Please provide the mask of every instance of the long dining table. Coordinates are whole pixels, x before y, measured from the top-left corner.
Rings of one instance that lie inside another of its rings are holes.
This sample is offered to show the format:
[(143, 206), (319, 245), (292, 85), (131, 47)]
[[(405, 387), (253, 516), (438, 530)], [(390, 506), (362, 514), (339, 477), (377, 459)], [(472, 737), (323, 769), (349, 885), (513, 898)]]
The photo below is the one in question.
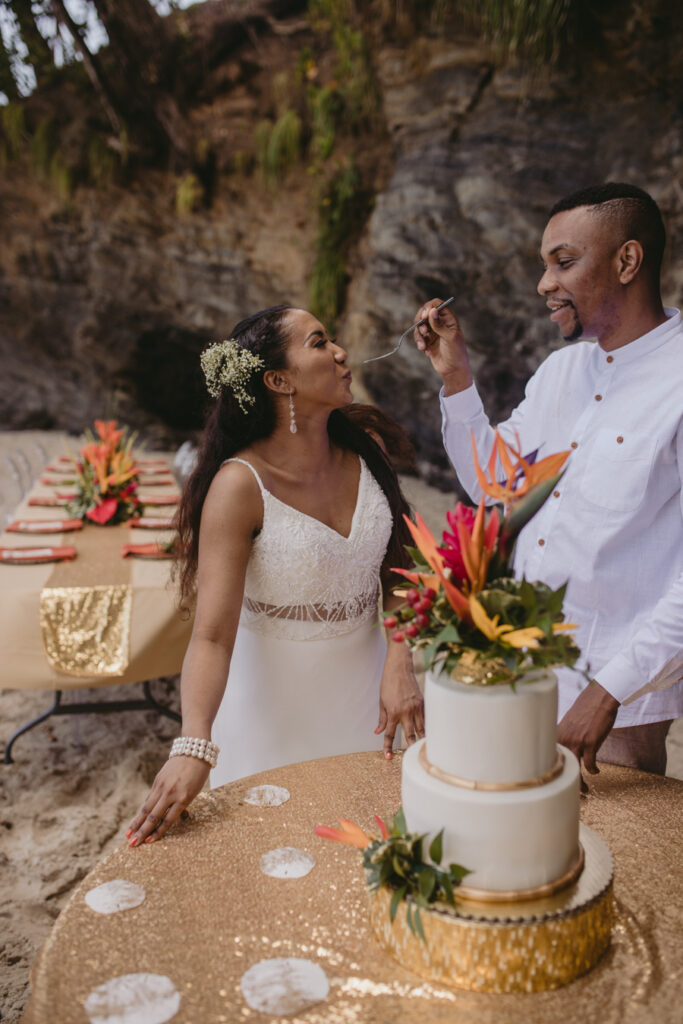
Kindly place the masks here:
[(581, 820), (607, 843), (614, 859), (614, 917), (610, 947), (593, 970), (564, 987), (550, 991), (499, 995), (468, 991), (425, 980), (383, 951), (372, 936), (360, 851), (317, 837), (313, 828), (347, 818), (376, 833), (375, 813), (388, 819), (400, 805), (401, 754), (388, 761), (374, 751), (305, 762), (261, 773), (201, 794), (191, 806), (189, 818), (173, 827), (162, 841), (132, 849), (123, 841), (78, 885), (31, 968), (32, 995), (22, 1024), (139, 1024), (289, 1021), (305, 1024), (505, 1024), (566, 1024), (577, 1021), (623, 1024), (674, 1024), (681, 1019), (680, 909), (683, 898), (683, 853), (680, 842), (683, 782), (605, 764), (589, 781), (590, 793), (581, 803)]
[[(145, 506), (141, 523), (158, 523), (160, 528), (146, 528), (133, 520), (115, 525), (99, 525), (86, 520), (80, 528), (54, 532), (31, 532), (41, 519), (47, 528), (69, 520), (65, 502), (58, 497), (72, 490), (66, 459), (47, 468), (15, 510), (0, 539), (0, 554), (29, 546), (45, 553), (55, 549), (74, 549), (64, 561), (32, 561), (30, 556), (20, 565), (0, 556), (0, 643), (3, 654), (0, 670), (0, 689), (51, 690), (52, 704), (45, 712), (19, 728), (6, 744), (4, 761), (10, 764), (12, 747), (21, 734), (49, 716), (98, 711), (108, 712), (151, 708), (177, 720), (179, 716), (153, 699), (149, 681), (180, 672), (193, 621), (177, 607), (177, 591), (170, 578), (170, 558), (124, 556), (125, 547), (150, 544), (163, 547), (173, 541), (175, 531), (168, 525), (176, 509), (179, 491), (171, 470), (173, 456), (167, 453), (146, 454), (139, 492)], [(120, 701), (62, 701), (63, 692), (133, 683), (143, 684), (144, 697)]]

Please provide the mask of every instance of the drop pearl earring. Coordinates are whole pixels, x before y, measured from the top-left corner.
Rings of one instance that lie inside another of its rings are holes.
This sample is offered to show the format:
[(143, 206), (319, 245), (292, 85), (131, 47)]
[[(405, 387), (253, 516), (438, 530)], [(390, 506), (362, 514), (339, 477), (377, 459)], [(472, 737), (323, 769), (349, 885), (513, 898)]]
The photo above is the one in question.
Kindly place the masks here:
[(290, 433), (295, 434), (297, 433), (297, 426), (296, 424), (293, 397), (292, 393), (289, 393), (289, 412), (290, 420), (289, 427)]

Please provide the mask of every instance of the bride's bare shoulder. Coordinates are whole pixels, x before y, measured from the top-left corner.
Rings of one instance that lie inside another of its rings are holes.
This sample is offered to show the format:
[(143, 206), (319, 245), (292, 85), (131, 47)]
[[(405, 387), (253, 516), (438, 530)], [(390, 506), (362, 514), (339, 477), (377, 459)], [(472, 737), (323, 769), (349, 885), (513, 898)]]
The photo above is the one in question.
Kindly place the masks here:
[(258, 481), (252, 469), (240, 461), (226, 461), (218, 470), (209, 488), (202, 513), (202, 523), (212, 523), (223, 526), (229, 523), (235, 525), (239, 522), (249, 529), (260, 528), (263, 514), (263, 504)]

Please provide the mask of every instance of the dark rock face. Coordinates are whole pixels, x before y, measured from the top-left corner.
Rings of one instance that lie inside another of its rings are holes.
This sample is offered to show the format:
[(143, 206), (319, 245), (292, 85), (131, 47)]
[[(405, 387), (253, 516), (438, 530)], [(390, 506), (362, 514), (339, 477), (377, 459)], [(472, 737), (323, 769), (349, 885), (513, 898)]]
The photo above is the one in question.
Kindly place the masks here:
[[(405, 425), (416, 444), (421, 475), (452, 486), (452, 472), (442, 451), (436, 377), (408, 339), (396, 357), (363, 365), (362, 360), (392, 347), (426, 298), (452, 296), (470, 346), (475, 374), (492, 418), (501, 418), (521, 399), (524, 383), (548, 351), (562, 344), (535, 289), (540, 272), (538, 249), (548, 210), (557, 198), (581, 186), (610, 179), (631, 181), (649, 190), (661, 206), (670, 236), (664, 275), (664, 301), (677, 306), (683, 297), (683, 271), (674, 264), (683, 228), (680, 36), (649, 33), (638, 50), (619, 50), (612, 61), (592, 57), (580, 75), (556, 75), (535, 83), (511, 69), (495, 69), (485, 49), (436, 39), (416, 40), (408, 50), (386, 45), (375, 54), (394, 169), (375, 206), (351, 266), (346, 307), (337, 333), (349, 352), (359, 399), (368, 396)], [(4, 428), (51, 427), (79, 431), (96, 416), (114, 415), (142, 430), (148, 441), (179, 442), (201, 423), (205, 399), (196, 356), (207, 342), (227, 336), (233, 323), (254, 310), (283, 300), (306, 307), (316, 224), (304, 167), (291, 173), (279, 193), (265, 188), (256, 176), (220, 175), (211, 209), (180, 218), (173, 213), (174, 179), (152, 171), (130, 191), (83, 192), (67, 207), (10, 168), (0, 183), (0, 359), (0, 422)], [(230, 92), (217, 100), (223, 136), (230, 137)], [(235, 86), (235, 116), (244, 121), (243, 103)]]
[[(473, 370), (491, 418), (503, 418), (521, 399), (525, 382), (550, 349), (563, 344), (535, 290), (541, 272), (538, 251), (547, 213), (557, 199), (581, 187), (607, 180), (629, 181), (647, 189), (661, 206), (669, 236), (663, 295), (668, 305), (679, 305), (683, 296), (683, 271), (673, 263), (683, 228), (683, 195), (680, 191), (682, 110), (675, 103), (676, 88), (638, 78), (637, 91), (623, 91), (624, 79), (607, 69), (593, 68), (584, 82), (559, 76), (535, 87), (511, 71), (494, 71), (480, 50), (433, 44), (426, 52), (419, 77), (413, 75), (405, 52), (385, 50), (379, 59), (387, 122), (394, 144), (395, 170), (372, 215), (349, 296), (345, 337), (354, 354), (387, 352), (407, 327), (423, 300), (451, 295), (471, 351)], [(417, 447), (421, 473), (435, 482), (453, 480), (441, 444), (437, 388), (439, 381), (407, 339), (399, 355), (366, 365), (363, 378), (371, 398), (409, 427)]]

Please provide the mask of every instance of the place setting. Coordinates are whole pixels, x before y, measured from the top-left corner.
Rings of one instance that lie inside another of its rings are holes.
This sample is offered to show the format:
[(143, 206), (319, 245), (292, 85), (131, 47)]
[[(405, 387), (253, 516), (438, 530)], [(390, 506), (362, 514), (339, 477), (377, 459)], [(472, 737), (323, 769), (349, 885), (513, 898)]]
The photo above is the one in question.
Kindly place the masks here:
[(18, 519), (12, 521), (5, 526), (5, 532), (15, 533), (46, 534), (80, 531), (84, 526), (81, 519), (42, 519), (28, 520)]
[(41, 563), (68, 561), (75, 559), (77, 554), (75, 546), (64, 546), (56, 547), (42, 546), (40, 547), (18, 547), (14, 548), (0, 547), (0, 564), (17, 566), (18, 565), (33, 565)]

